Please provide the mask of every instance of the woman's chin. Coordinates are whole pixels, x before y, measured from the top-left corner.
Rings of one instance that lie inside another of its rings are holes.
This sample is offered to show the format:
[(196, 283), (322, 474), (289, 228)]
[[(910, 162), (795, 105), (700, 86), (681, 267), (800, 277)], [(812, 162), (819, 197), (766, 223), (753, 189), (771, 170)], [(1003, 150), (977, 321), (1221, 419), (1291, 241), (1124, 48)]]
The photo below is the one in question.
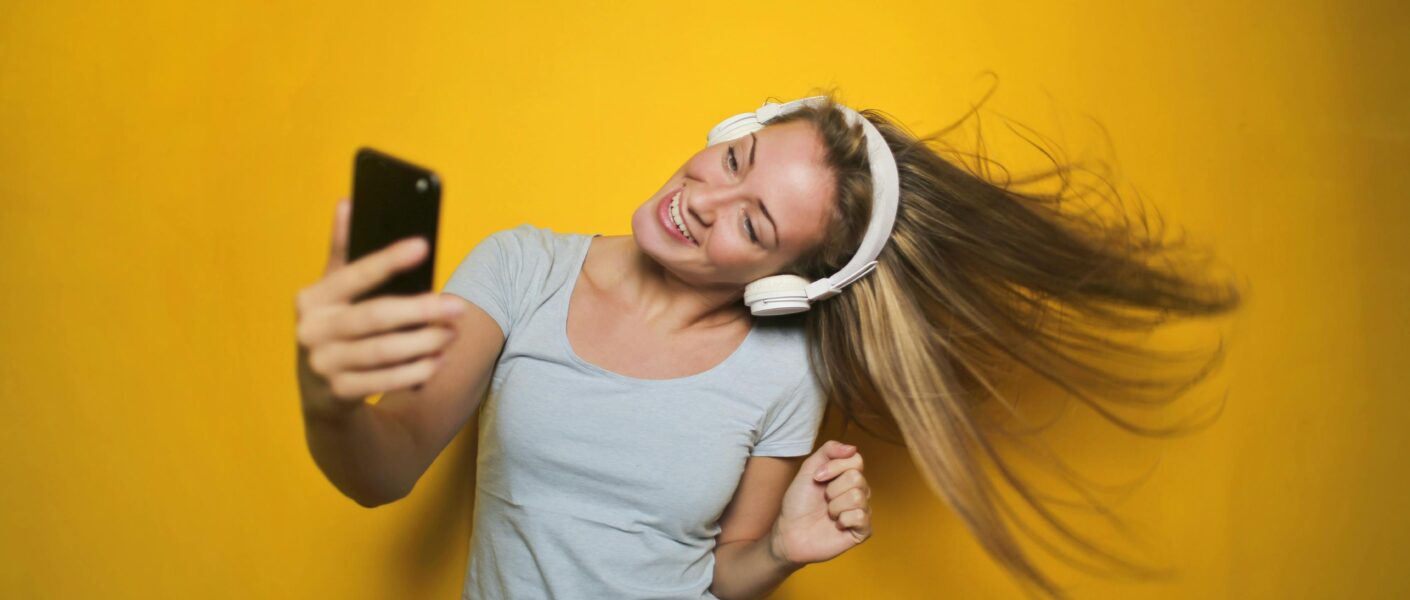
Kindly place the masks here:
[(645, 252), (654, 256), (662, 252), (668, 251), (669, 245), (673, 240), (667, 239), (659, 226), (655, 221), (653, 212), (643, 208), (634, 215), (632, 226), (632, 235), (638, 246)]

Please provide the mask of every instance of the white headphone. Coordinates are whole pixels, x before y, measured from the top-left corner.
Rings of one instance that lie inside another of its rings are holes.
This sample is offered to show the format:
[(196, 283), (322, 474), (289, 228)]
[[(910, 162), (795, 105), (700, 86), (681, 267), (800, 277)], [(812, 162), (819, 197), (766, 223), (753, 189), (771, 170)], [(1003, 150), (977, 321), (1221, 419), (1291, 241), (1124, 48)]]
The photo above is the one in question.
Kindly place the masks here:
[[(865, 132), (873, 190), (873, 202), (870, 222), (858, 250), (847, 264), (833, 276), (811, 282), (802, 277), (790, 274), (769, 276), (750, 283), (745, 287), (744, 300), (754, 316), (775, 316), (808, 311), (811, 303), (839, 295), (841, 290), (873, 270), (877, 264), (875, 260), (884, 247), (893, 228), (899, 198), (899, 177), (894, 158), (884, 138), (868, 120), (850, 108), (835, 104), (845, 115), (849, 124), (861, 124)], [(756, 111), (730, 117), (712, 128), (707, 137), (707, 146), (738, 138), (763, 128), (769, 122), (780, 115), (791, 112), (805, 105), (822, 105), (823, 96), (815, 96), (780, 104), (767, 102)]]

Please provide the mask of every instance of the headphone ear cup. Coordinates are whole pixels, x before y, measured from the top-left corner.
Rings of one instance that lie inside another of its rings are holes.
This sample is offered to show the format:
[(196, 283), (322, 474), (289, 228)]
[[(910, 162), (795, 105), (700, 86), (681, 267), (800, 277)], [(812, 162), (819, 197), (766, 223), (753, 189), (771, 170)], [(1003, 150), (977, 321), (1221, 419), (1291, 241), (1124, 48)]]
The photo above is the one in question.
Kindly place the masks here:
[(810, 307), (805, 288), (811, 283), (803, 277), (789, 274), (765, 277), (750, 283), (745, 287), (744, 302), (755, 316), (768, 316), (788, 314), (807, 311)]

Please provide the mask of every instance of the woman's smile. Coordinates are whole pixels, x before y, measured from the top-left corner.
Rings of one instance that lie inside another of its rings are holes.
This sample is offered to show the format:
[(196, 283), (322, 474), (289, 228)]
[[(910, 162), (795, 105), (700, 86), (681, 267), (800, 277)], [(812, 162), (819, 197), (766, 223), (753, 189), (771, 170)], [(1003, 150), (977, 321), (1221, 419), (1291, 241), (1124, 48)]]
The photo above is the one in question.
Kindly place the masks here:
[[(693, 241), (680, 231), (671, 214), (671, 205), (677, 194), (683, 193), (683, 188), (679, 188), (661, 199), (658, 203), (657, 212), (658, 220), (669, 236), (689, 246), (698, 246), (698, 242)], [(684, 214), (682, 210), (681, 215), (684, 222)]]

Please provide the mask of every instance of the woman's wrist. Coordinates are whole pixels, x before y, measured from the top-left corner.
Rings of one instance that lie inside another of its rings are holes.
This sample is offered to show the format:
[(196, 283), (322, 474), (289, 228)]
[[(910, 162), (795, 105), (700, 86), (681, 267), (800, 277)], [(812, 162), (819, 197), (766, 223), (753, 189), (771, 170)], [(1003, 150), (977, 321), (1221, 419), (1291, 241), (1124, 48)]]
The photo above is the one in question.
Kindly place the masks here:
[(344, 422), (361, 409), (368, 405), (365, 398), (353, 401), (337, 398), (325, 381), (313, 372), (308, 362), (306, 351), (301, 345), (299, 350), (298, 367), (298, 380), (302, 412), (307, 420), (322, 422)]
[(782, 541), (782, 537), (779, 531), (777, 518), (768, 536), (768, 542), (767, 546), (769, 555), (779, 568), (785, 569), (791, 571), (795, 571), (804, 567), (808, 563), (802, 563), (791, 560), (787, 556)]

